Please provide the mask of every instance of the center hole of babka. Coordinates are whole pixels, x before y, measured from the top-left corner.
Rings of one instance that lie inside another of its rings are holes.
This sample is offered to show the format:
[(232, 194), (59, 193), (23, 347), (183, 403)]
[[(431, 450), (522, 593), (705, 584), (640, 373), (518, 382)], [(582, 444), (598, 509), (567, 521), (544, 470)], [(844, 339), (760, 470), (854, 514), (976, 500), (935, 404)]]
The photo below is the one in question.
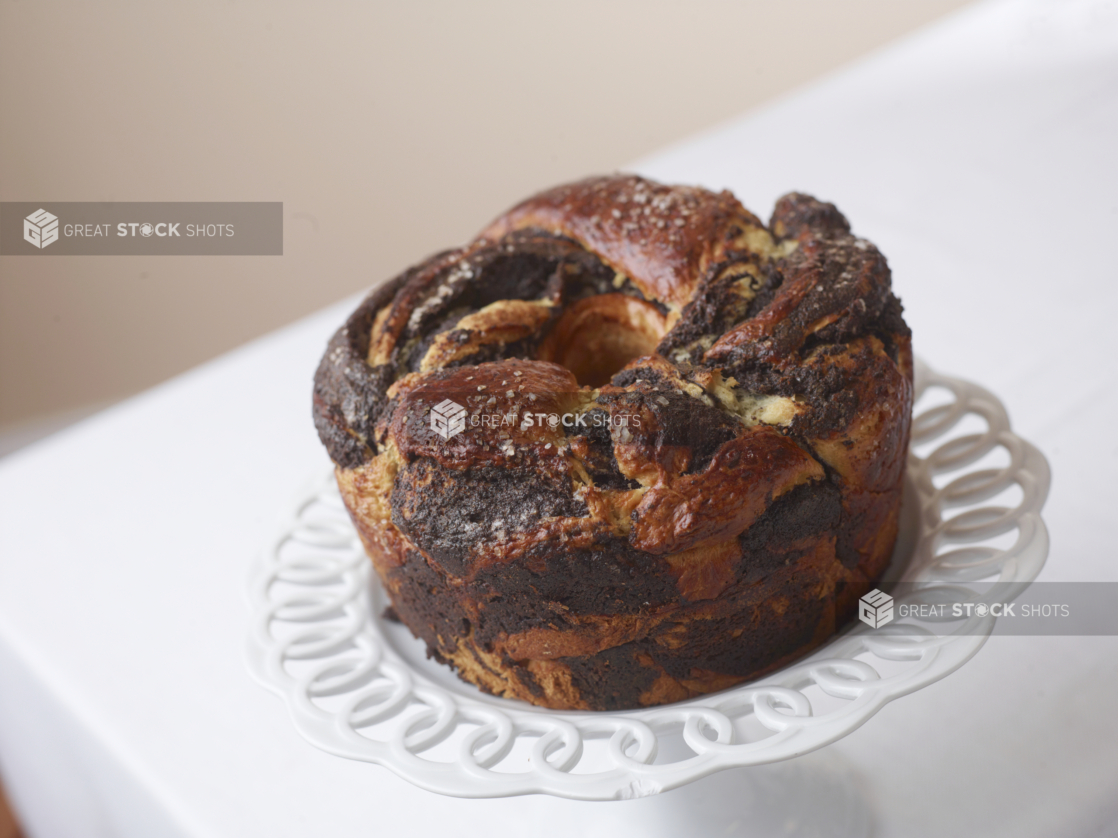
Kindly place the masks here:
[(578, 301), (562, 315), (540, 347), (539, 359), (558, 363), (572, 372), (581, 386), (599, 387), (608, 383), (613, 376), (635, 358), (654, 353), (657, 345), (667, 331), (666, 317), (651, 303), (624, 294), (602, 294)]

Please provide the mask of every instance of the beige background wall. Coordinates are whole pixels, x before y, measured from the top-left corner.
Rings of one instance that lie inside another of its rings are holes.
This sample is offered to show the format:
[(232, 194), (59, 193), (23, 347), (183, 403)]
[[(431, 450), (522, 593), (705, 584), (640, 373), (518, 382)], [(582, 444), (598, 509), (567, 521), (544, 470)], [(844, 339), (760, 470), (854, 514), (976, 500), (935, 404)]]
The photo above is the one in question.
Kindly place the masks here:
[(665, 3), (628, 0), (564, 3), (261, 3), (241, 2), (52, 4), (25, 0), (0, 4), (0, 200), (115, 201), (283, 200), (286, 251), (283, 257), (0, 257), (0, 429), (128, 395), (398, 271), (431, 251), (462, 242), (513, 201), (556, 182), (605, 171), (755, 107), (964, 4), (964, 0), (812, 0)]

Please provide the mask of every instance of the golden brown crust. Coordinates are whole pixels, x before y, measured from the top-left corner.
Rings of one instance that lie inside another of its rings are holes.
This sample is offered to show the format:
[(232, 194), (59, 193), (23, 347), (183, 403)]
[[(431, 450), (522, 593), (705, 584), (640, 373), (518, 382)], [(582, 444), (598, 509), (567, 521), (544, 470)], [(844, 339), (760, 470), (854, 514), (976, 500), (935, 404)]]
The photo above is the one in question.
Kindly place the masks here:
[[(757, 677), (811, 650), (844, 624), (887, 565), (896, 534), (912, 396), (911, 344), (884, 260), (871, 243), (855, 238), (835, 207), (798, 194), (780, 199), (768, 230), (730, 195), (618, 176), (588, 180), (537, 195), (501, 217), (469, 246), (432, 257), (365, 302), (332, 341), (316, 376), (314, 419), (335, 463), (342, 497), (399, 617), (465, 679), (491, 692), (561, 709), (616, 709), (679, 700)], [(464, 410), (462, 431), (432, 426), (432, 408), (449, 400)]]
[(665, 477), (650, 488), (632, 514), (633, 524), (631, 543), (637, 548), (653, 554), (676, 554), (711, 546), (739, 536), (762, 514), (771, 502), (798, 485), (824, 479), (823, 467), (797, 443), (769, 426), (758, 425), (721, 446), (706, 469), (699, 473), (672, 475), (665, 470)]
[(529, 228), (543, 230), (575, 240), (633, 281), (646, 296), (680, 308), (691, 301), (700, 278), (711, 265), (721, 261), (729, 249), (748, 243), (751, 236), (764, 242), (772, 240), (761, 221), (746, 210), (730, 192), (713, 193), (702, 188), (662, 185), (634, 176), (596, 177), (552, 189), (530, 198), (496, 220), (481, 235), (496, 242), (512, 231)]

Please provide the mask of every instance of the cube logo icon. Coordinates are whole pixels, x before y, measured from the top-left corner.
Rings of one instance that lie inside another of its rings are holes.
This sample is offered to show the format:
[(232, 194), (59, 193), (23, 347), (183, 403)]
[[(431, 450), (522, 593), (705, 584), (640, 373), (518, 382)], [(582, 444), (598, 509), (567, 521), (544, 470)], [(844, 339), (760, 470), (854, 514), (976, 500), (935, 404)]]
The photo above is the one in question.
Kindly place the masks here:
[(46, 247), (58, 239), (58, 217), (41, 208), (24, 219), (24, 240), (41, 249)]
[(892, 621), (894, 614), (894, 601), (891, 596), (878, 589), (874, 589), (859, 600), (858, 615), (861, 621), (874, 628), (880, 627)]
[(448, 440), (465, 430), (466, 409), (448, 398), (431, 409), (430, 420), (432, 430), (444, 439)]

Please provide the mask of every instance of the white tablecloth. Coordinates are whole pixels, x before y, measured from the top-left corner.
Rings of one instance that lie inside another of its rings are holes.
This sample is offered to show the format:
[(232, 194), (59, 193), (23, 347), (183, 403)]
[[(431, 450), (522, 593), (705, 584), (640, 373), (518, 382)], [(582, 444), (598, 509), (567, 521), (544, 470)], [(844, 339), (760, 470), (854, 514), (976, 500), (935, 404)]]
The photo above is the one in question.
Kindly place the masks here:
[[(0, 463), (0, 771), (31, 836), (202, 836), (537, 835), (682, 835), (823, 834), (1036, 836), (1118, 834), (1118, 638), (994, 638), (961, 671), (892, 704), (851, 735), (822, 751), (786, 763), (724, 774), (658, 797), (610, 805), (539, 798), (474, 801), (440, 797), (414, 788), (381, 767), (335, 758), (299, 738), (281, 702), (248, 679), (242, 653), (248, 615), (244, 590), (251, 560), (302, 482), (328, 465), (309, 420), (309, 385), (320, 352), (350, 303), (285, 328)], [(639, 171), (660, 179), (731, 188), (754, 211), (765, 215), (779, 193), (796, 188), (835, 202), (888, 255), (919, 353), (934, 366), (985, 384), (1005, 400), (1016, 428), (1050, 457), (1055, 481), (1046, 511), (1053, 547), (1043, 580), (1118, 580), (1111, 511), (1118, 460), (1115, 337), (1118, 215), (1118, 4), (1083, 1), (982, 4), (750, 117), (642, 162)]]

